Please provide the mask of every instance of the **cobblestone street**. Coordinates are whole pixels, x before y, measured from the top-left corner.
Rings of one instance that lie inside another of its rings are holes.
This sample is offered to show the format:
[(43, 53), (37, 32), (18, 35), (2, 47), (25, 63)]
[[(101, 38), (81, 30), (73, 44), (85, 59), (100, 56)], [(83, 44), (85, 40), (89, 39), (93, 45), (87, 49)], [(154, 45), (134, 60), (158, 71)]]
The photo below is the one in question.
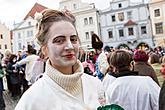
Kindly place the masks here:
[(3, 95), (5, 102), (6, 107), (5, 110), (14, 110), (14, 109), (16, 105), (19, 100), (19, 98), (18, 98), (14, 100), (11, 96), (7, 88), (6, 79), (5, 77), (3, 80), (3, 82), (5, 91), (3, 91)]
[(7, 90), (3, 92), (4, 96), (5, 103), (6, 105), (6, 109), (4, 110), (14, 110), (15, 107), (19, 99), (13, 100), (11, 96), (10, 95)]

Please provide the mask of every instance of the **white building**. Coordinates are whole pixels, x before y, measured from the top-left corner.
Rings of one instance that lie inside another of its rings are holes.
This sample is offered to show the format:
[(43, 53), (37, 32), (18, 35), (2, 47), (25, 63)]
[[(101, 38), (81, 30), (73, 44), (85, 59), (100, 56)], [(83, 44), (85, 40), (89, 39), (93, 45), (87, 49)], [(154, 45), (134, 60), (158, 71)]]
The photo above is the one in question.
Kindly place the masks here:
[(20, 23), (14, 25), (14, 29), (12, 30), (13, 34), (13, 52), (16, 53), (19, 51), (22, 51), (27, 48), (28, 43), (29, 44), (33, 46), (38, 50), (39, 48), (39, 44), (38, 46), (37, 41), (35, 37), (36, 25), (36, 21), (34, 19), (34, 15), (36, 12), (40, 12), (44, 9), (45, 9), (47, 8), (43, 6), (37, 3), (36, 3), (25, 17), (23, 21)]
[(61, 0), (60, 3), (60, 9), (67, 9), (71, 11), (72, 13), (76, 18), (76, 26), (80, 39), (82, 48), (87, 49), (87, 48), (91, 48), (91, 33), (93, 32), (99, 35), (100, 33), (98, 21), (98, 13), (97, 9), (96, 9), (94, 4), (82, 3), (81, 0)]
[(156, 46), (164, 46), (165, 48), (165, 0), (151, 0), (149, 4), (149, 8), (151, 19), (153, 33), (154, 39), (154, 43), (155, 41)]
[(110, 7), (107, 9), (101, 11), (100, 14), (101, 33), (102, 39), (104, 43), (104, 47), (106, 45), (112, 46), (116, 48), (126, 47), (134, 49), (135, 48), (145, 48), (146, 46), (151, 47), (153, 47), (153, 42), (151, 28), (149, 16), (148, 5), (143, 3), (131, 3), (130, 0), (112, 0), (114, 1), (110, 2)]
[(9, 28), (6, 27), (5, 24), (4, 24), (0, 22), (0, 52), (4, 54), (6, 50), (10, 50), (11, 52), (11, 34)]

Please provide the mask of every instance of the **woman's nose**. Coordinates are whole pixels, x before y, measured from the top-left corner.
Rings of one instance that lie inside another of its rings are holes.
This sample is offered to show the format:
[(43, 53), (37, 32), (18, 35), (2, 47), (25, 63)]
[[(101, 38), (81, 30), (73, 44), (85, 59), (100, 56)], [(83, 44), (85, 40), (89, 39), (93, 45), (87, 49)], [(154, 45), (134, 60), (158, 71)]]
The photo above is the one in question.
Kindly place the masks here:
[(70, 40), (68, 41), (67, 41), (65, 49), (73, 49), (73, 46)]

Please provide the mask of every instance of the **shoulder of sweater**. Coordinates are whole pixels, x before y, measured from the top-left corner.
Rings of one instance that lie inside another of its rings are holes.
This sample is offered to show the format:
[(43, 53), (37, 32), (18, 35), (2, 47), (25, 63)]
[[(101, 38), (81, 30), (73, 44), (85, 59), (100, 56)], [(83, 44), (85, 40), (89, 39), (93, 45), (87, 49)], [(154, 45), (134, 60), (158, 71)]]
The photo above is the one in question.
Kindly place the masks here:
[(99, 79), (93, 76), (89, 75), (85, 73), (84, 72), (82, 78), (84, 78), (89, 81), (97, 82), (101, 82)]

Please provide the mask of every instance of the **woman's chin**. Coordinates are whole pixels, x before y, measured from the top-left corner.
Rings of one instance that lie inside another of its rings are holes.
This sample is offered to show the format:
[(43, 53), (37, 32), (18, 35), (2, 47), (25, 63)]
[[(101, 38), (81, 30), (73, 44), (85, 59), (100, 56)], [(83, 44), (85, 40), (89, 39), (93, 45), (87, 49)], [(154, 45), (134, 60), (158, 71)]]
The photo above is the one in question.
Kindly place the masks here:
[(62, 63), (66, 66), (72, 66), (78, 61), (76, 60), (69, 60), (71, 61), (66, 61)]

